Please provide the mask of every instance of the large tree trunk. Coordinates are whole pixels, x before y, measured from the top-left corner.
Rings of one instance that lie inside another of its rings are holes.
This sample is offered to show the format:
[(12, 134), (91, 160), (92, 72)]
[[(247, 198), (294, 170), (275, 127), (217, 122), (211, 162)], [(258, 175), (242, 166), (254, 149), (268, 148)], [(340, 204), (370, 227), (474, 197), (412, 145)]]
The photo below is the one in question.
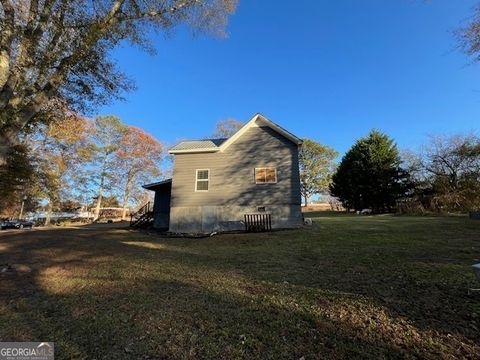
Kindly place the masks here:
[(103, 190), (102, 185), (99, 189), (99, 193), (98, 193), (96, 206), (94, 214), (94, 221), (98, 220), (100, 213), (102, 198), (102, 194)]
[(13, 140), (9, 134), (5, 133), (0, 133), (0, 167), (3, 167), (7, 165), (8, 160), (8, 156), (13, 146), (12, 144), (12, 140)]
[(9, 63), (9, 54), (7, 50), (3, 48), (0, 52), (0, 89), (2, 89), (6, 82), (7, 82), (10, 68)]
[(8, 161), (9, 156), (17, 145), (19, 145), (18, 137), (18, 133), (11, 129), (0, 129), (0, 168), (6, 166)]
[(15, 146), (19, 145), (19, 140), (20, 136), (24, 131), (26, 127), (36, 114), (38, 114), (42, 106), (46, 104), (47, 100), (44, 95), (39, 95), (37, 99), (38, 103), (26, 105), (17, 104), (16, 106), (13, 106), (9, 103), (18, 101), (9, 93), (11, 92), (4, 89), (2, 93), (0, 90), (0, 167), (6, 166), (9, 155), (14, 151)]

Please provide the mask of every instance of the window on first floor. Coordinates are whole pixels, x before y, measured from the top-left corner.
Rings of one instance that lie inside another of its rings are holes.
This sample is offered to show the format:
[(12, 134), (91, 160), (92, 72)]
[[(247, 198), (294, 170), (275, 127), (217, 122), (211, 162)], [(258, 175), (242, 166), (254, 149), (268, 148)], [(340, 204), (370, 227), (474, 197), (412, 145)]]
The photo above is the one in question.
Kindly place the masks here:
[(265, 167), (261, 168), (255, 168), (255, 183), (257, 184), (276, 183), (277, 181), (277, 172), (275, 167)]
[(207, 169), (197, 169), (196, 172), (196, 178), (195, 191), (200, 192), (205, 192), (209, 190), (209, 170)]

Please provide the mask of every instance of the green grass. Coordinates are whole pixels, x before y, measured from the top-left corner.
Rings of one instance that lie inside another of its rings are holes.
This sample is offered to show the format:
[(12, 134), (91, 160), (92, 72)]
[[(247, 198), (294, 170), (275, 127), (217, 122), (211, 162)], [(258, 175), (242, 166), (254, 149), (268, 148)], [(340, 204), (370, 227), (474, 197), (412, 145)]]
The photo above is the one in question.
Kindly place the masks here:
[(366, 217), (315, 213), (313, 228), (260, 234), (233, 234), (201, 239), (167, 239), (154, 235), (103, 226), (0, 233), (0, 264), (14, 264), (15, 270), (0, 274), (0, 341), (55, 341), (57, 359), (113, 359), (120, 358), (151, 359), (242, 359), (393, 358), (476, 358), (480, 353), (480, 293), (468, 295), (467, 289), (476, 286), (470, 265), (480, 261), (480, 223), (461, 217), (406, 217), (384, 216)]

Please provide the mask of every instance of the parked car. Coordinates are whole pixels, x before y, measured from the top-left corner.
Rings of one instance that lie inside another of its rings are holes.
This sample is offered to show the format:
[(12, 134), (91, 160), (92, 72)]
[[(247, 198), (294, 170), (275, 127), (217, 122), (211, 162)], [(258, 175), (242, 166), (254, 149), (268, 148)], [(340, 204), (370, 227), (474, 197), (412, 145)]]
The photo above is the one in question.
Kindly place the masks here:
[(10, 229), (18, 229), (29, 228), (31, 229), (34, 225), (34, 223), (30, 221), (20, 220), (9, 220), (11, 221), (6, 221), (1, 224), (0, 227), (1, 230)]

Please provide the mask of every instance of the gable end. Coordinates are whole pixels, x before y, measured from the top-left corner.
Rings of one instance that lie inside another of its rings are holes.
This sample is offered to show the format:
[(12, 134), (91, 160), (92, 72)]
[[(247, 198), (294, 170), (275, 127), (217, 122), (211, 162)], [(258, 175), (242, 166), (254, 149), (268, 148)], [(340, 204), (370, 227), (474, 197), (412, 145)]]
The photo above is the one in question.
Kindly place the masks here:
[(238, 139), (252, 127), (268, 127), (278, 133), (298, 146), (302, 145), (302, 140), (280, 126), (276, 124), (260, 114), (256, 114), (256, 115), (231, 137), (221, 144), (220, 149), (222, 152)]

